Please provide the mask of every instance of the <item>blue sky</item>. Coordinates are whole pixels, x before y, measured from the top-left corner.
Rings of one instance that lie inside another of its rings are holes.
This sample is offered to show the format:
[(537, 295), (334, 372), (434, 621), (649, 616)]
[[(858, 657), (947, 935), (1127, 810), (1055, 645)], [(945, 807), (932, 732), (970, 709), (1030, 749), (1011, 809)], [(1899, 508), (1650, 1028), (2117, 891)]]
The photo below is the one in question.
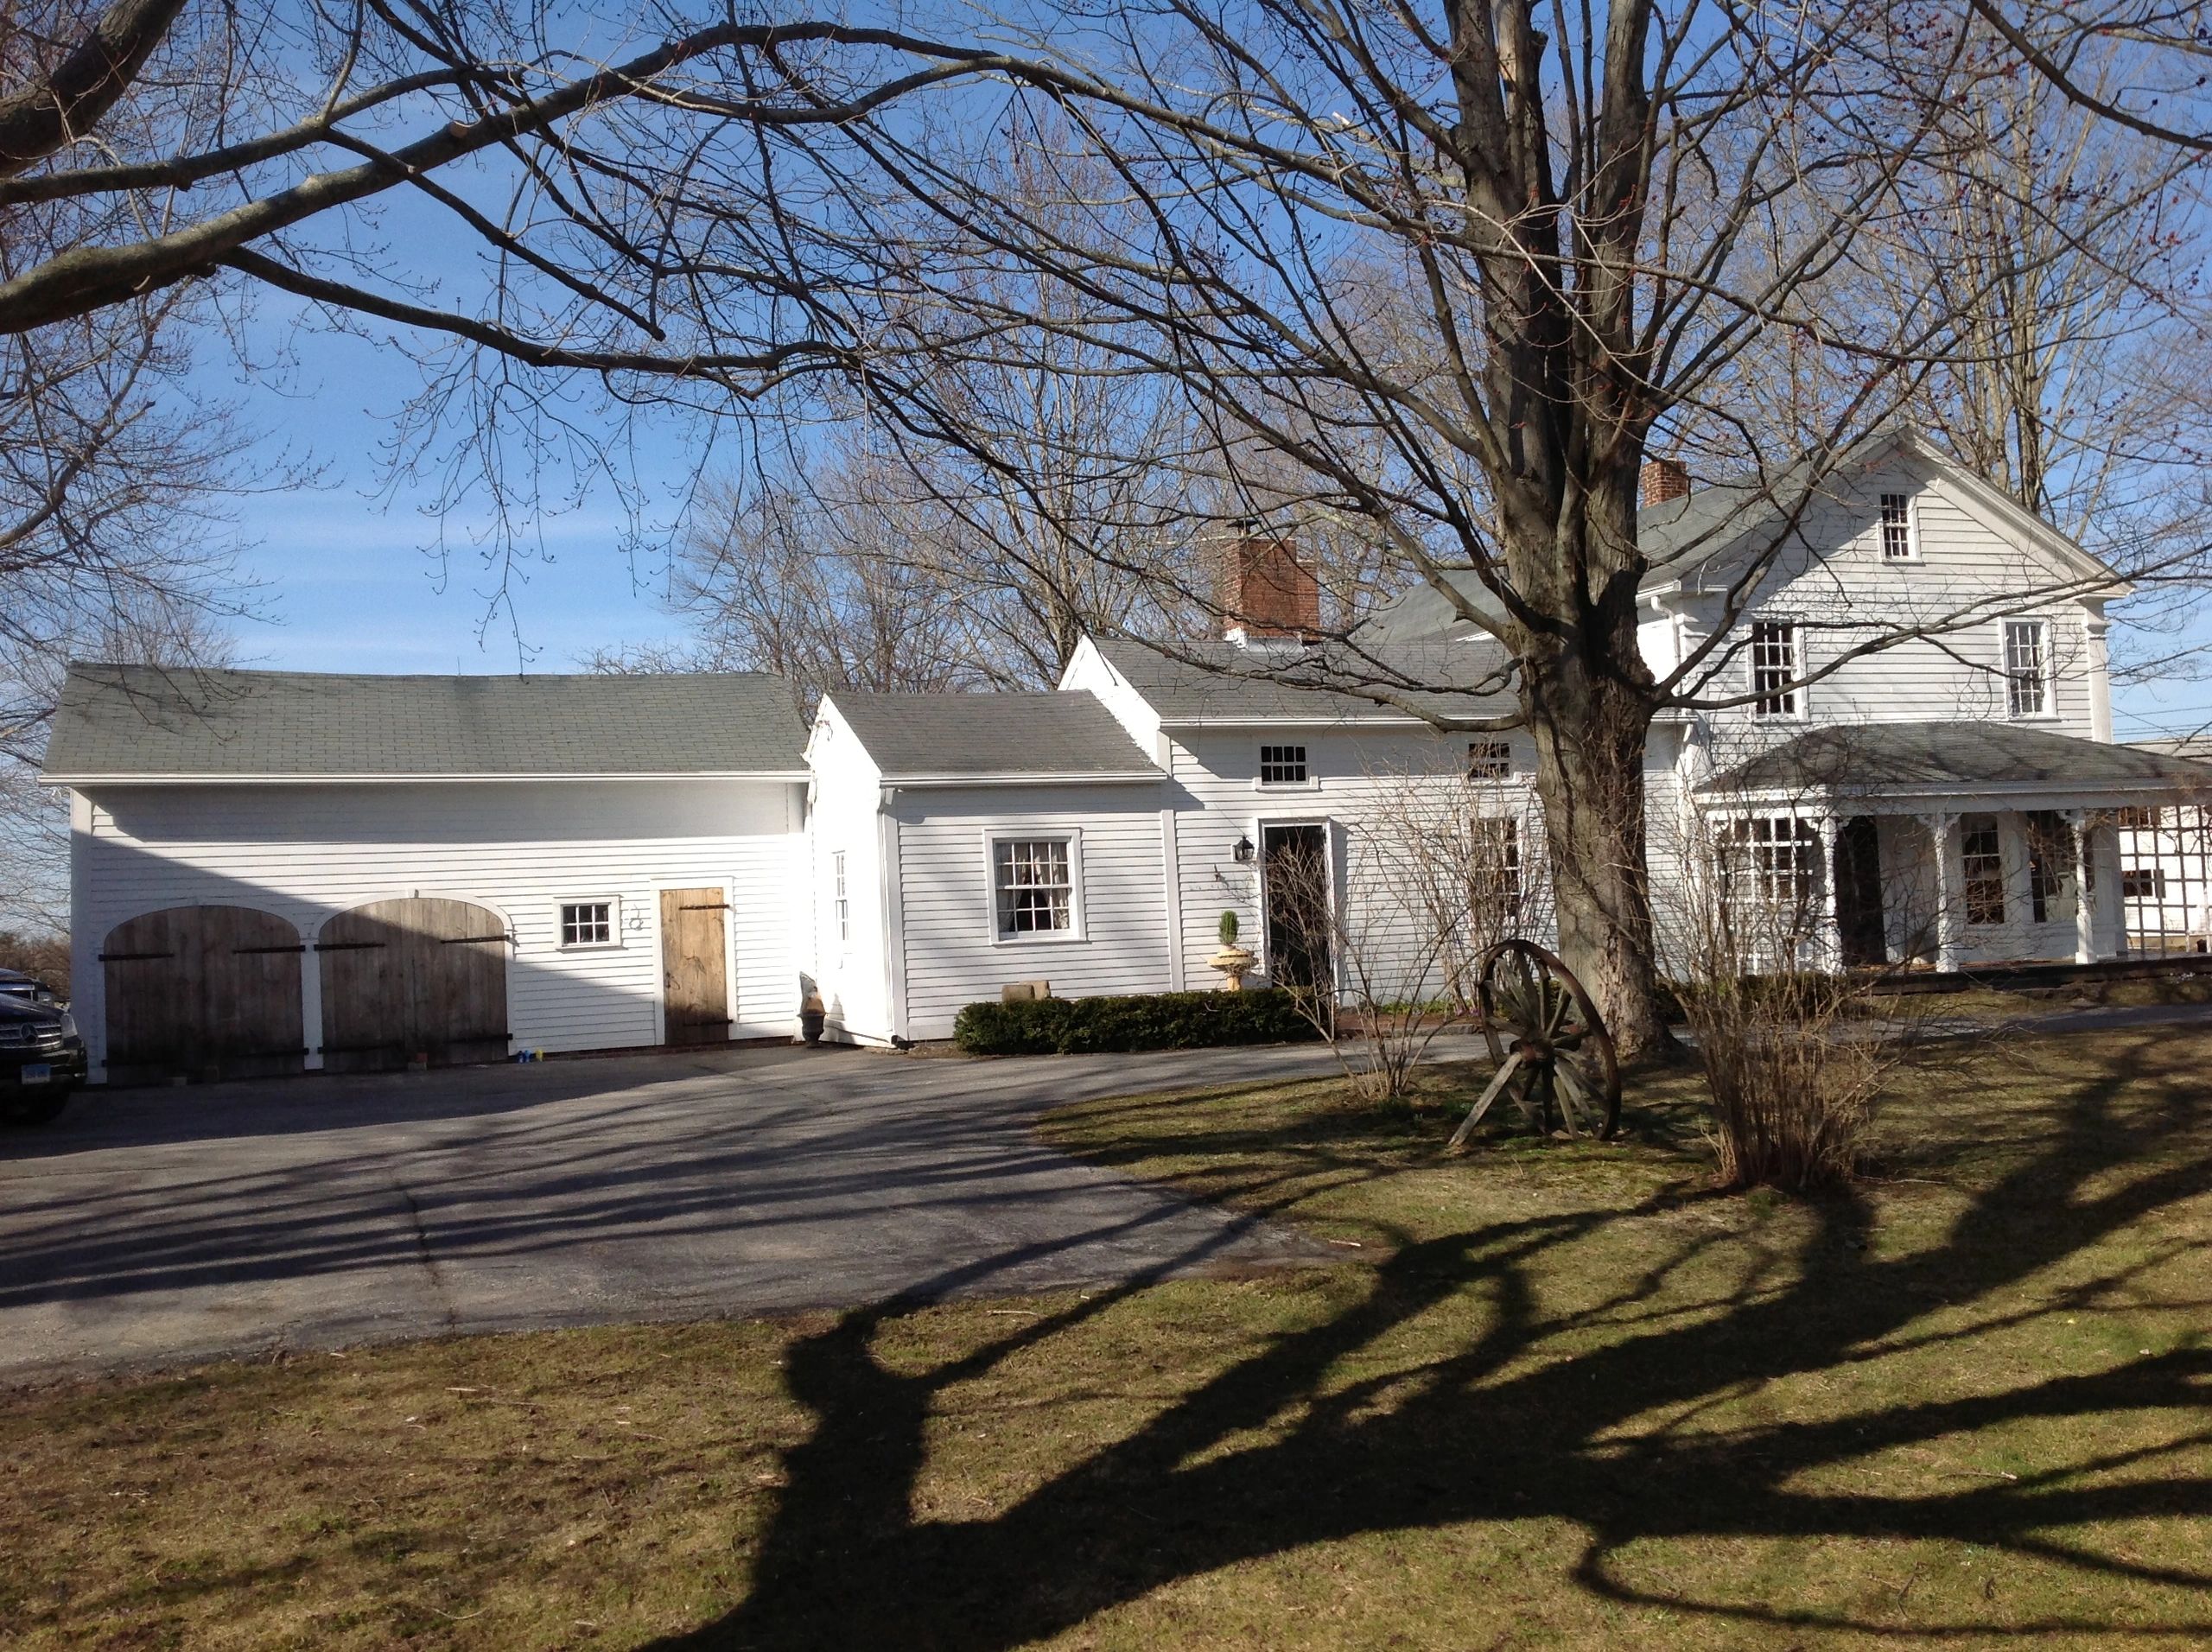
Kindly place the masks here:
[[(539, 525), (544, 550), (516, 562), (512, 615), (496, 606), (499, 576), (477, 548), (485, 517), (466, 506), (446, 519), (447, 559), (430, 553), (440, 535), (429, 485), (391, 485), (380, 453), (395, 415), (422, 383), (415, 362), (388, 345), (306, 328), (294, 334), (274, 305), (256, 329), (268, 337), (283, 329), (292, 363), (276, 383), (236, 380), (234, 365), (207, 363), (202, 384), (238, 403), (247, 424), (260, 433), (259, 455), (271, 465), (287, 457), (320, 468), (321, 486), (241, 495), (235, 507), (240, 573), (258, 586), (259, 619), (234, 626), (240, 663), (274, 668), (404, 672), (511, 673), (524, 664), (546, 672), (577, 668), (595, 649), (677, 637), (684, 626), (658, 602), (663, 571), (657, 557), (625, 556), (627, 519), (618, 501), (603, 494), (547, 515)], [(690, 444), (664, 431), (645, 456), (655, 497), (669, 499), (685, 471)]]

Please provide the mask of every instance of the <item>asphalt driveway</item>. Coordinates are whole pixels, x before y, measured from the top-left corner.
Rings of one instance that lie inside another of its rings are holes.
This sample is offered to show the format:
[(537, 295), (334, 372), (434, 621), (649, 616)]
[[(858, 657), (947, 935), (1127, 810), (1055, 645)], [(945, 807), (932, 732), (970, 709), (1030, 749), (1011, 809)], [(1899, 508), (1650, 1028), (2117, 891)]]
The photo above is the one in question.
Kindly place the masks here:
[(0, 1380), (397, 1337), (842, 1306), (896, 1295), (1016, 1292), (1160, 1274), (1282, 1265), (1317, 1255), (1312, 1242), (1081, 1165), (1041, 1145), (1027, 1127), (1038, 1110), (1065, 1102), (1217, 1079), (1324, 1070), (1330, 1058), (1313, 1048), (966, 1063), (851, 1051), (760, 1048), (466, 1070), (87, 1094), (50, 1130), (0, 1134)]

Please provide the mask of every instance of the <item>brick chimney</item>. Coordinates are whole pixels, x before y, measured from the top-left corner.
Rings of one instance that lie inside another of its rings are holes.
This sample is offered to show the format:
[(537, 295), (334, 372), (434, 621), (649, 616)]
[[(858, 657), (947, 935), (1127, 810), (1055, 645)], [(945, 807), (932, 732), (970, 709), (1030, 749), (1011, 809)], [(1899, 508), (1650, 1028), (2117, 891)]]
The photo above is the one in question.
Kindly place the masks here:
[(1640, 475), (1640, 506), (1646, 508), (1685, 498), (1692, 490), (1688, 469), (1680, 461), (1666, 458), (1647, 459), (1642, 467)]
[(1290, 540), (1246, 535), (1224, 546), (1221, 598), (1224, 633), (1233, 639), (1317, 635), (1321, 626), (1320, 588), (1317, 576), (1303, 564)]

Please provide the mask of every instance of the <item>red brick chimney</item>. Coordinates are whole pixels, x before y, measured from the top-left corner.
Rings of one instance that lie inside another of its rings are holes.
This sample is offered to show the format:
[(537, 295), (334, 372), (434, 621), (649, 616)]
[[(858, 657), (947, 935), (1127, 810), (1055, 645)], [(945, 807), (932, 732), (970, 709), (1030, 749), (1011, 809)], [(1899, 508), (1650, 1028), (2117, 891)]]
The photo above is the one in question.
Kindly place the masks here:
[(1221, 600), (1224, 632), (1255, 638), (1317, 635), (1321, 626), (1320, 588), (1317, 576), (1302, 563), (1292, 541), (1245, 535), (1224, 547)]
[(1686, 466), (1675, 459), (1657, 458), (1645, 460), (1640, 473), (1640, 506), (1646, 508), (1685, 498), (1691, 492), (1691, 482)]

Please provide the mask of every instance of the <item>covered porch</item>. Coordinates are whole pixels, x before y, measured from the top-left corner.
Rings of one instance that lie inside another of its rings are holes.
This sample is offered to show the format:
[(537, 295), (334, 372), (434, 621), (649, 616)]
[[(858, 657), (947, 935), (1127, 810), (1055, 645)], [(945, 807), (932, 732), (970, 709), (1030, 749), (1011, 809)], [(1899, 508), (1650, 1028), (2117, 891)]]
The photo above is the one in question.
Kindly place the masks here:
[(1796, 894), (1804, 910), (1803, 963), (1826, 969), (1923, 966), (1948, 973), (1979, 965), (2060, 960), (2084, 963), (2126, 956), (2131, 950), (2123, 847), (2145, 810), (2201, 807), (2212, 795), (2212, 766), (2157, 753), (2005, 723), (1914, 722), (1842, 726), (1806, 731), (1706, 780), (1696, 791), (1696, 806), (1721, 839), (1745, 843), (1770, 863), (1787, 858), (1790, 877), (1762, 880)]

